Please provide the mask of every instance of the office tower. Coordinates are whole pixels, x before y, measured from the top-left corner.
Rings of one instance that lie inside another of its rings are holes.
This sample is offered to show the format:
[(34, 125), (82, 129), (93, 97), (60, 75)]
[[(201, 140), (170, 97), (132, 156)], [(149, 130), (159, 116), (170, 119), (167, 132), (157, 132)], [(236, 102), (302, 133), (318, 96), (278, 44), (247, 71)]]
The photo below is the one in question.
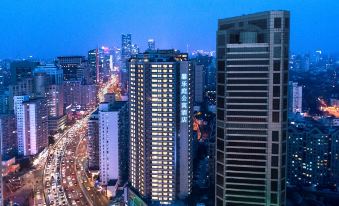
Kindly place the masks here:
[(121, 39), (121, 44), (122, 42), (121, 49), (121, 58), (123, 62), (127, 60), (129, 58), (130, 58), (132, 50), (132, 38), (131, 34), (122, 34)]
[(47, 75), (47, 79), (48, 85), (61, 85), (63, 82), (63, 71), (61, 68), (54, 64), (47, 64), (45, 65), (41, 65), (34, 68), (33, 72), (33, 76), (38, 73), (43, 73)]
[(80, 110), (84, 110), (95, 107), (97, 100), (97, 89), (96, 85), (92, 84), (93, 85), (84, 85), (79, 81), (64, 81), (63, 87), (64, 89), (64, 104), (66, 108), (70, 108)]
[(94, 171), (99, 170), (99, 113), (98, 109), (90, 115), (87, 125), (88, 125), (87, 145), (88, 157), (88, 166), (89, 170)]
[(82, 110), (85, 110), (90, 109), (96, 107), (97, 99), (97, 89), (96, 85), (92, 85), (94, 84), (90, 85), (80, 85), (81, 93), (80, 92), (81, 97), (81, 101), (80, 103)]
[(65, 108), (77, 108), (81, 107), (81, 81), (64, 81), (63, 85), (64, 91), (64, 102)]
[(18, 154), (20, 156), (21, 156), (25, 155), (26, 135), (25, 129), (25, 125), (24, 106), (23, 102), (29, 100), (29, 96), (25, 95), (23, 96), (14, 96), (14, 111), (16, 119), (17, 134)]
[(287, 119), (287, 101), (289, 34), (289, 11), (269, 11), (259, 13), (218, 20), (217, 43), (217, 111), (216, 170), (216, 206), (223, 206), (238, 205), (247, 206), (285, 205), (286, 188), (285, 190)]
[(47, 104), (48, 110), (48, 124), (49, 132), (54, 133), (60, 129), (64, 128), (65, 124), (64, 109), (64, 101), (63, 78), (63, 70), (58, 66), (54, 64), (48, 64), (44, 65), (37, 66), (33, 71), (34, 87), (34, 97), (46, 97)]
[(32, 96), (34, 91), (33, 86), (33, 78), (29, 77), (31, 78), (26, 78), (20, 81), (19, 81), (15, 84), (13, 84), (9, 85), (9, 110), (10, 108), (11, 112), (14, 107), (14, 96)]
[(302, 86), (298, 86), (298, 83), (296, 82), (292, 82), (290, 81), (288, 85), (288, 96), (289, 94), (288, 100), (289, 112), (292, 113), (302, 112)]
[[(196, 57), (193, 59), (196, 65), (201, 65), (203, 66), (202, 71), (202, 76), (197, 79), (199, 79), (203, 78), (204, 88), (204, 90), (209, 91), (215, 91), (216, 79), (215, 59), (215, 57), (198, 53)], [(195, 89), (196, 91), (198, 90), (196, 89)], [(200, 80), (195, 80), (198, 81)], [(197, 94), (196, 92), (195, 95)]]
[(126, 102), (116, 102), (118, 101), (112, 103), (104, 102), (99, 105), (99, 158), (100, 178), (102, 185), (108, 185), (110, 180), (119, 180), (119, 129), (118, 131), (119, 125), (119, 112)]
[(111, 70), (113, 70), (113, 56), (111, 53), (111, 49), (107, 47), (103, 46), (102, 47), (94, 49), (88, 51), (88, 62), (90, 69), (90, 74), (93, 79), (94, 76), (93, 80), (89, 82), (87, 80), (87, 84), (95, 82), (99, 82), (102, 81), (104, 82), (108, 80)]
[(14, 114), (1, 114), (0, 117), (0, 138), (2, 146), (1, 148), (2, 160), (6, 161), (16, 156), (17, 152), (17, 145), (16, 124), (16, 120)]
[(149, 39), (148, 42), (148, 50), (155, 50), (155, 40), (153, 39)]
[(63, 100), (64, 96), (63, 89), (63, 85), (49, 85), (47, 88), (46, 98), (47, 102), (48, 109), (48, 113), (50, 117), (54, 117), (56, 118), (60, 117), (64, 115), (64, 110), (63, 106), (64, 102)]
[(90, 68), (89, 75), (93, 78), (92, 82), (99, 82), (100, 80), (99, 73), (100, 69), (99, 58), (99, 48), (97, 48), (88, 51), (88, 57), (87, 55), (88, 60), (88, 64)]
[(46, 74), (44, 73), (35, 73), (33, 77), (33, 85), (34, 97), (44, 97), (46, 96), (46, 92), (48, 84), (48, 78)]
[(46, 97), (48, 112), (48, 129), (50, 133), (54, 133), (61, 129), (65, 128), (65, 120), (66, 116), (64, 114), (64, 94), (63, 85), (58, 85), (52, 84), (54, 85), (49, 85), (47, 88)]
[(15, 61), (10, 64), (10, 68), (11, 74), (12, 84), (15, 84), (22, 80), (26, 79), (27, 78), (31, 78), (33, 73), (34, 68), (35, 68), (41, 63), (37, 62), (36, 62), (24, 60), (25, 61)]
[(170, 204), (179, 199), (184, 199), (191, 193), (192, 175), (192, 120), (193, 98), (193, 71), (192, 66), (186, 54), (175, 50), (158, 50), (154, 51), (149, 51), (132, 57), (129, 61), (130, 78), (129, 76), (130, 124), (130, 174), (131, 190), (147, 202), (155, 204)]
[(202, 65), (195, 63), (194, 66), (194, 86), (195, 90), (194, 95), (194, 102), (199, 104), (203, 103), (204, 98), (205, 82), (204, 65)]
[(88, 68), (86, 68), (86, 64), (85, 57), (83, 56), (62, 56), (58, 57), (58, 63), (63, 70), (64, 80), (67, 81), (75, 81), (73, 80), (83, 81), (84, 77), (84, 70)]
[(46, 102), (45, 98), (35, 98), (37, 99), (32, 99), (23, 102), (23, 124), (25, 141), (23, 152), (24, 155), (34, 155), (42, 151), (46, 147), (48, 146), (48, 114)]

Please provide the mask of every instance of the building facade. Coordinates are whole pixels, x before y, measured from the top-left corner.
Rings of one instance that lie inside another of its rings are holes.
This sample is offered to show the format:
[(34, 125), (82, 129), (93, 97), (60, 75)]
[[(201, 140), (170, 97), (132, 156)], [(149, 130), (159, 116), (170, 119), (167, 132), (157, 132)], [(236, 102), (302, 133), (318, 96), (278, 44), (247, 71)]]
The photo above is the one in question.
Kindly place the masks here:
[(24, 112), (24, 106), (23, 102), (29, 100), (29, 96), (25, 95), (27, 96), (14, 96), (14, 110), (16, 121), (17, 142), (18, 146), (18, 154), (19, 156), (23, 156), (25, 155), (26, 135), (25, 129), (26, 127)]
[(64, 80), (67, 81), (75, 81), (73, 80), (83, 81), (84, 79), (84, 75), (85, 71), (83, 70), (87, 69), (87, 63), (84, 56), (61, 56), (56, 59), (58, 59), (58, 63), (63, 71)]
[(194, 68), (194, 72), (195, 78), (194, 76), (195, 84), (194, 100), (196, 104), (202, 104), (204, 99), (205, 83), (205, 78), (204, 65), (199, 64), (195, 63)]
[(23, 106), (24, 130), (25, 143), (23, 151), (24, 156), (30, 155), (34, 155), (40, 152), (48, 146), (48, 112), (46, 100), (43, 98), (35, 98), (37, 99), (32, 99), (23, 102)]
[(217, 87), (216, 164), (216, 206), (244, 205), (261, 206), (271, 205), (282, 206), (286, 205), (286, 191), (285, 187), (286, 177), (286, 149), (287, 127), (287, 101), (289, 34), (289, 11), (270, 11), (219, 20), (217, 35)]
[(302, 112), (302, 86), (298, 86), (298, 83), (296, 82), (289, 82), (288, 88), (289, 90), (289, 112), (292, 113)]
[(129, 68), (130, 72), (129, 81), (129, 97), (130, 103), (129, 107), (130, 129), (130, 174), (131, 190), (139, 195), (144, 200), (151, 204), (174, 204), (177, 200), (185, 198), (191, 194), (192, 178), (192, 138), (193, 86), (194, 79), (192, 66), (188, 58), (187, 54), (174, 50), (159, 50), (155, 51), (149, 51), (132, 57), (129, 61)]
[(112, 103), (104, 102), (99, 105), (99, 160), (100, 180), (103, 185), (107, 185), (111, 180), (119, 180), (119, 128), (119, 112), (126, 102), (116, 102)]
[(88, 166), (89, 170), (95, 171), (99, 170), (99, 117), (98, 110), (97, 110), (91, 114), (89, 119), (88, 122), (88, 132), (87, 136), (88, 140), (87, 146), (88, 156)]
[(16, 120), (14, 114), (1, 114), (0, 117), (0, 138), (2, 147), (1, 148), (2, 160), (5, 161), (10, 159), (16, 156), (17, 154), (17, 143), (16, 124)]

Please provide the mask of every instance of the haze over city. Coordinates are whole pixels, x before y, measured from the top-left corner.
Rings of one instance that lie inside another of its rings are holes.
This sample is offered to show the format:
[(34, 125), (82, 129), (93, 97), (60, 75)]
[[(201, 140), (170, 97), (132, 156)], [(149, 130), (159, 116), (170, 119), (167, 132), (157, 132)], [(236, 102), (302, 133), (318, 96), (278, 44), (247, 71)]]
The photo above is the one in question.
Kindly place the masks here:
[(17, 1), (3, 0), (0, 7), (0, 22), (1, 26), (0, 39), (0, 58), (25, 58), (29, 56), (40, 58), (51, 58), (60, 55), (85, 54), (88, 49), (98, 45), (119, 46), (120, 33), (133, 33), (133, 42), (139, 45), (141, 49), (146, 49), (147, 38), (154, 38), (157, 42), (157, 48), (173, 48), (187, 51), (187, 44), (190, 51), (199, 49), (208, 50), (215, 50), (215, 41), (213, 37), (217, 29), (217, 19), (268, 10), (290, 10), (293, 18), (291, 22), (291, 51), (298, 53), (307, 52), (322, 49), (329, 53), (337, 53), (337, 45), (332, 42), (338, 42), (339, 34), (339, 27), (336, 21), (339, 7), (335, 0), (283, 0), (276, 1), (270, 0), (214, 0), (210, 1), (200, 0), (187, 0), (183, 1), (177, 0), (166, 1), (148, 0), (144, 1), (124, 0), (103, 0), (99, 1), (85, 0), (61, 0), (57, 1), (35, 0), (23, 0)]
[(339, 206), (339, 34), (338, 15), (339, 3), (333, 0), (263, 0), (146, 0), (142, 1), (122, 0), (1, 0), (0, 8), (0, 206)]

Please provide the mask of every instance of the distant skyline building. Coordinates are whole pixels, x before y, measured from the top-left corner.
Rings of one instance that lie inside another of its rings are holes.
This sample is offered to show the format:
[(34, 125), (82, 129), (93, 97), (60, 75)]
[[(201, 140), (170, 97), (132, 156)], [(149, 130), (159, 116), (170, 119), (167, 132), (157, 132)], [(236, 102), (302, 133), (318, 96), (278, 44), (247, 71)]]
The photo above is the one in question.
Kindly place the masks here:
[(90, 69), (90, 75), (92, 78), (92, 80), (87, 82), (87, 84), (93, 83), (96, 82), (106, 82), (108, 79), (112, 70), (113, 70), (114, 61), (113, 56), (113, 50), (112, 50), (108, 47), (103, 46), (92, 50), (88, 51), (88, 62)]
[(30, 78), (26, 78), (14, 84), (9, 85), (9, 107), (10, 111), (12, 111), (14, 107), (14, 96), (33, 96), (34, 88), (34, 81), (32, 77), (28, 77)]
[(148, 39), (148, 49), (151, 50), (155, 50), (155, 40), (151, 38), (152, 39)]
[(246, 206), (279, 206), (286, 205), (286, 150), (287, 128), (287, 105), (289, 41), (290, 16), (288, 11), (269, 11), (223, 19), (219, 19), (217, 35), (217, 83), (216, 172), (215, 202), (217, 206), (241, 205)]
[(121, 37), (121, 57), (123, 61), (128, 59), (128, 57), (129, 59), (132, 53), (132, 35), (130, 34), (122, 34)]
[(48, 124), (49, 132), (54, 133), (61, 129), (65, 128), (65, 123), (64, 100), (64, 92), (63, 85), (49, 85), (47, 89), (46, 96), (47, 105), (48, 109)]
[(188, 59), (188, 55), (175, 50), (156, 50), (138, 54), (132, 57), (129, 61), (129, 69), (130, 73), (129, 82), (129, 97), (130, 105), (129, 109), (130, 127), (130, 172), (131, 192), (137, 194), (148, 203), (153, 204), (175, 204), (178, 200), (187, 198), (191, 193), (193, 161), (192, 152), (192, 124), (194, 81), (192, 63)]
[(64, 80), (67, 81), (72, 81), (76, 80), (79, 81), (83, 81), (84, 79), (84, 70), (88, 68), (86, 68), (86, 61), (84, 56), (61, 56), (57, 57), (57, 62), (63, 70)]
[(195, 87), (194, 98), (194, 102), (198, 104), (202, 104), (204, 100), (204, 95), (206, 83), (205, 80), (205, 70), (204, 65), (198, 64), (195, 61), (194, 66), (194, 83)]
[(90, 171), (98, 171), (99, 169), (99, 113), (98, 109), (92, 113), (89, 118), (87, 125), (88, 125), (87, 142), (88, 162), (88, 167)]
[(88, 62), (90, 69), (89, 74), (91, 78), (91, 82), (100, 82), (100, 71), (102, 66), (100, 63), (99, 57), (101, 50), (98, 49), (100, 48), (96, 48), (88, 51)]
[(16, 120), (14, 114), (1, 114), (0, 117), (0, 135), (1, 145), (2, 145), (1, 149), (2, 161), (6, 161), (16, 156), (17, 154), (17, 143), (16, 124)]
[(12, 79), (11, 83), (13, 84), (17, 84), (18, 82), (23, 80), (27, 78), (32, 78), (34, 68), (36, 68), (40, 63), (38, 62), (26, 60), (22, 60), (24, 61), (15, 61), (10, 63), (11, 79)]
[(290, 81), (288, 86), (289, 92), (288, 91), (289, 96), (288, 101), (289, 99), (289, 112), (292, 113), (302, 112), (302, 90), (303, 90), (302, 86), (298, 86), (298, 83), (296, 82), (292, 82)]
[(64, 103), (65, 107), (63, 108), (80, 108), (81, 106), (81, 81), (64, 81), (64, 86), (63, 84), (64, 92)]
[(97, 86), (93, 84), (89, 85), (82, 85), (80, 86), (81, 90), (81, 93), (77, 95), (81, 95), (81, 109), (83, 110), (87, 110), (96, 107), (97, 101)]
[[(11, 111), (14, 109), (10, 109), (9, 104), (10, 106), (10, 96), (9, 91), (4, 91), (0, 93), (0, 114), (7, 114)], [(13, 98), (12, 101), (13, 103)]]
[(44, 64), (46, 65), (41, 65), (34, 68), (33, 72), (33, 76), (37, 73), (44, 73), (47, 75), (47, 79), (49, 86), (50, 84), (55, 85), (61, 85), (63, 82), (63, 71), (61, 68), (54, 64)]
[(34, 88), (34, 97), (45, 97), (47, 102), (48, 112), (48, 116), (49, 132), (54, 133), (60, 129), (64, 128), (65, 124), (64, 109), (64, 91), (63, 84), (64, 80), (63, 71), (60, 67), (54, 64), (44, 64), (46, 65), (41, 65), (37, 67), (33, 70)]

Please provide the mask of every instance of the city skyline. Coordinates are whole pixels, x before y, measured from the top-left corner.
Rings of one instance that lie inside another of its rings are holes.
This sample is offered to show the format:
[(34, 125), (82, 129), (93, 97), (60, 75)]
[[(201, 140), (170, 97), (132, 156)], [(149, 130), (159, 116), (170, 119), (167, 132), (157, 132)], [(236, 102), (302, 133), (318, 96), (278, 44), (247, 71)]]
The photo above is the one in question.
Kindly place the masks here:
[[(177, 1), (158, 3), (154, 1), (141, 2), (125, 1), (102, 1), (98, 4), (90, 1), (54, 2), (45, 2), (37, 0), (35, 5), (30, 1), (26, 0), (19, 2), (5, 1), (0, 9), (2, 15), (0, 19), (4, 32), (0, 34), (1, 44), (0, 58), (26, 58), (30, 56), (38, 58), (52, 58), (59, 55), (72, 55), (76, 54), (85, 55), (88, 50), (99, 45), (120, 46), (120, 33), (131, 33), (133, 37), (132, 41), (140, 46), (141, 51), (147, 49), (147, 40), (152, 37), (157, 43), (157, 48), (161, 49), (168, 48), (174, 48), (185, 52), (199, 49), (208, 50), (215, 50), (215, 41), (214, 36), (217, 29), (217, 19), (270, 10), (290, 10), (293, 18), (291, 22), (291, 52), (302, 53), (322, 49), (330, 53), (338, 53), (333, 42), (338, 38), (339, 29), (330, 25), (327, 19), (334, 19), (339, 6), (332, 0), (328, 0), (321, 4), (315, 0), (304, 2), (291, 0), (261, 4), (256, 0), (245, 3), (249, 6), (243, 7), (241, 2), (232, 0), (226, 1), (187, 1), (183, 2)], [(147, 16), (144, 10), (141, 6), (148, 8)], [(168, 15), (162, 14), (165, 9)], [(315, 24), (318, 28), (314, 29)], [(16, 12), (12, 12), (14, 8)]]
[(310, 0), (261, 1), (257, 0), (218, 0), (154, 1), (110, 0), (92, 1), (88, 0), (56, 1), (28, 0), (13, 1), (3, 0), (0, 9), (0, 134), (1, 155), (0, 206), (27, 205), (65, 206), (69, 205), (86, 206), (186, 206), (338, 206), (339, 195), (339, 51), (336, 47), (339, 35), (339, 28), (335, 23), (339, 4), (331, 0), (321, 2)]

